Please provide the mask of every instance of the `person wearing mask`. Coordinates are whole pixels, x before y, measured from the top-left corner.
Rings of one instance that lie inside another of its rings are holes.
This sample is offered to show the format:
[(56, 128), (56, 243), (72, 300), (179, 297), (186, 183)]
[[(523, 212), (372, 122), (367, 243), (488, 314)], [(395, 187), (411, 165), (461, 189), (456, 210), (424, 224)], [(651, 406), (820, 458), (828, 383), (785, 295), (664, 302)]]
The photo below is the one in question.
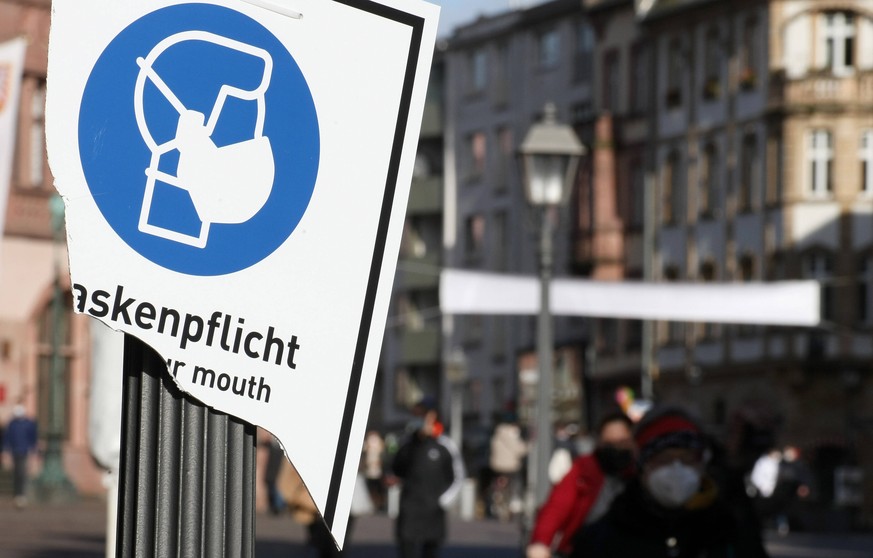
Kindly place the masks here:
[(705, 474), (708, 454), (707, 439), (697, 421), (678, 407), (651, 410), (636, 427), (635, 437), (638, 448), (638, 475), (615, 500), (606, 515), (599, 521), (583, 528), (576, 537), (570, 558), (765, 558), (767, 554), (762, 544), (760, 532), (745, 528), (732, 512), (729, 504), (721, 495), (715, 482)]
[(394, 475), (402, 481), (399, 510), (395, 526), (400, 558), (436, 558), (440, 545), (446, 536), (446, 509), (454, 500), (459, 493), (466, 473), (460, 454), (451, 440), (442, 433), (444, 429), (438, 418), (438, 413), (434, 405), (420, 404), (415, 411), (421, 416), (415, 420), (409, 429), (410, 435), (395, 455), (393, 465)]
[(612, 501), (623, 489), (628, 478), (634, 474), (635, 447), (632, 434), (633, 424), (625, 414), (617, 412), (605, 416), (599, 424), (597, 445), (593, 454), (577, 457), (568, 473), (553, 488), (547, 500), (538, 513), (526, 553), (526, 558), (547, 558), (570, 555), (574, 535), (581, 526), (599, 519), (608, 509)]

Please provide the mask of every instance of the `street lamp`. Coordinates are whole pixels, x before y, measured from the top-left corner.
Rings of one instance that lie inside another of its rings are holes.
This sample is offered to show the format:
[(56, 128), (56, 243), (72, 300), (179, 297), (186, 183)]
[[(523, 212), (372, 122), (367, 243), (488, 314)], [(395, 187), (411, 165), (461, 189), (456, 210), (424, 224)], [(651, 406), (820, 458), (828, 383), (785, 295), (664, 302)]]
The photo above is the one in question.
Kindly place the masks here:
[(544, 501), (549, 491), (548, 464), (551, 456), (552, 442), (553, 362), (553, 334), (549, 292), (553, 262), (553, 209), (565, 203), (575, 179), (579, 161), (586, 151), (570, 126), (558, 122), (554, 103), (547, 103), (544, 108), (542, 119), (530, 128), (519, 149), (525, 193), (528, 203), (538, 210), (540, 225), (539, 253), (540, 289), (540, 309), (538, 319), (537, 348), (539, 368), (539, 380), (537, 386), (535, 425), (531, 436), (532, 444), (528, 468), (528, 487), (526, 495), (526, 513), (531, 525), (535, 508)]
[(35, 480), (35, 491), (38, 498), (44, 501), (66, 501), (75, 497), (75, 489), (65, 473), (63, 465), (62, 446), (64, 415), (64, 370), (61, 349), (64, 333), (63, 293), (61, 286), (60, 246), (64, 222), (64, 203), (61, 197), (56, 194), (49, 199), (53, 235), (54, 285), (51, 306), (51, 354), (48, 389), (48, 415), (46, 437), (46, 446), (41, 474)]

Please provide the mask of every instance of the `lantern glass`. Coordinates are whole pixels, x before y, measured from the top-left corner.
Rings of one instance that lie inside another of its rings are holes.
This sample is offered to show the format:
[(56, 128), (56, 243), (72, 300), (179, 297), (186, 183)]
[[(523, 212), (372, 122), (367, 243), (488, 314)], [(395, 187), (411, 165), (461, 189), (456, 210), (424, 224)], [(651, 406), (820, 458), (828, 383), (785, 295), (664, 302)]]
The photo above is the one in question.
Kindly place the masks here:
[(528, 174), (529, 190), (528, 194), (530, 203), (534, 205), (556, 205), (563, 201), (568, 161), (568, 157), (563, 155), (545, 154), (533, 154), (528, 156)]

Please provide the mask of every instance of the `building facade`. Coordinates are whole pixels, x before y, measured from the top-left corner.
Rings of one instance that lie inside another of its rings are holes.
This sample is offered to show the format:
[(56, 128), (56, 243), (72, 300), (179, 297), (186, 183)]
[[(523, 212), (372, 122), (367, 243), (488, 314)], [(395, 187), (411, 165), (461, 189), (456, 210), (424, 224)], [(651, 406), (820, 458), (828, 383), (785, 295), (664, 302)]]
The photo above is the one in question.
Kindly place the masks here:
[[(23, 75), (19, 76), (21, 89), (11, 180), (8, 186), (8, 201), (0, 252), (0, 422), (5, 424), (11, 417), (13, 406), (20, 403), (37, 419), (40, 432), (44, 434), (48, 425), (50, 368), (54, 327), (62, 327), (60, 351), (62, 355), (64, 386), (59, 412), (63, 415), (64, 435), (63, 457), (67, 474), (81, 493), (102, 492), (101, 474), (90, 454), (87, 429), (88, 423), (90, 372), (90, 339), (88, 318), (73, 315), (63, 231), (57, 240), (53, 230), (49, 203), (55, 193), (45, 151), (44, 118), (50, 4), (48, 0), (17, 1), (3, 0), (0, 4), (0, 42), (23, 36), (27, 41)], [(65, 295), (64, 314), (59, 325), (52, 319), (51, 304), (56, 276)]]
[(439, 310), (439, 274), (442, 264), (443, 192), (444, 62), (438, 48), (431, 72), (402, 241), (387, 322), (370, 421), (374, 427), (392, 430), (399, 429), (409, 417), (409, 410), (424, 397), (435, 397), (440, 391), (442, 354), (441, 317)]
[[(719, 432), (728, 433), (734, 411), (751, 408), (766, 409), (773, 417), (775, 443), (799, 446), (813, 466), (818, 483), (817, 502), (858, 520), (857, 509), (873, 510), (873, 470), (871, 397), (870, 254), (872, 243), (869, 146), (873, 136), (873, 1), (702, 1), (639, 3), (636, 16), (654, 54), (653, 138), (650, 170), (655, 184), (653, 275), (660, 280), (749, 282), (786, 279), (815, 279), (822, 282), (822, 326), (814, 330), (738, 325), (659, 323), (654, 332), (656, 393), (659, 399), (687, 402)], [(855, 476), (859, 465), (869, 473), (863, 483)]]
[[(500, 273), (538, 275), (537, 214), (526, 205), (516, 154), (529, 127), (538, 120), (547, 101), (556, 104), (559, 121), (576, 124), (591, 114), (593, 33), (578, 0), (558, 0), (535, 7), (481, 19), (456, 29), (449, 41), (446, 57), (445, 201), (445, 266)], [(446, 353), (464, 354), (466, 377), (457, 393), (462, 393), (465, 427), (488, 427), (501, 411), (518, 410), (522, 421), (529, 422), (537, 372), (535, 353), (536, 317), (467, 315), (444, 317), (443, 332)], [(585, 319), (556, 319), (556, 414), (559, 419), (577, 421), (581, 419), (581, 369), (587, 333)], [(572, 271), (574, 243), (570, 240), (577, 218), (578, 190), (570, 204), (547, 217), (556, 221), (555, 275), (568, 275)], [(442, 388), (443, 400), (448, 400), (452, 387), (446, 381)]]

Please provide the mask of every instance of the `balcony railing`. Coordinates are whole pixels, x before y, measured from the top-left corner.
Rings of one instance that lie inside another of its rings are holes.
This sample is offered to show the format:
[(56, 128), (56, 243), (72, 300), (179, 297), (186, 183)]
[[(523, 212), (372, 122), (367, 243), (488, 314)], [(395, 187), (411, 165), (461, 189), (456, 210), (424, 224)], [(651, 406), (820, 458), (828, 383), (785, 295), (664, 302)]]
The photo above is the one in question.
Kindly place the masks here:
[(844, 77), (840, 77), (822, 73), (811, 74), (797, 79), (786, 78), (783, 72), (777, 72), (772, 76), (769, 97), (771, 107), (788, 107), (857, 104), (873, 104), (873, 72), (858, 73)]

